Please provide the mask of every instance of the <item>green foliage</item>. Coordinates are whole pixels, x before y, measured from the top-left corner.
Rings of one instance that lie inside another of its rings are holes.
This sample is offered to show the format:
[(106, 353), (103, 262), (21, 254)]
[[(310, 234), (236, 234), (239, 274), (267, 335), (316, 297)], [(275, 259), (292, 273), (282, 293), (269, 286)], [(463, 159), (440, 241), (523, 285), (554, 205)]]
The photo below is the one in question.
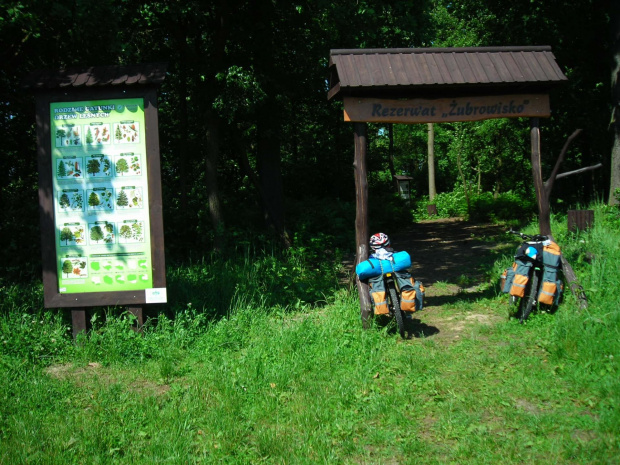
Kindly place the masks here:
[(312, 249), (328, 251), (335, 248), (350, 249), (354, 246), (354, 232), (351, 227), (355, 220), (355, 204), (338, 199), (330, 201), (318, 197), (306, 196), (302, 199), (289, 199), (287, 203), (287, 221), (294, 234), (294, 244), (310, 245)]
[[(437, 206), (437, 215), (442, 218), (455, 217), (467, 217), (467, 204), (465, 194), (462, 188), (460, 186), (455, 188), (452, 192), (446, 192), (438, 193), (432, 203)], [(417, 202), (416, 210), (415, 214), (416, 218), (428, 218), (428, 214), (427, 205), (431, 204), (428, 198), (426, 196)]]
[(524, 198), (512, 192), (501, 193), (495, 198), (492, 193), (486, 192), (472, 197), (469, 218), (474, 221), (487, 222), (512, 222), (516, 224), (522, 224), (526, 223), (532, 219), (536, 212), (536, 206), (535, 199), (531, 198)]
[(72, 353), (72, 345), (70, 339), (70, 328), (63, 319), (61, 313), (40, 310), (42, 300), (41, 289), (15, 285), (10, 287), (0, 287), (0, 298), (3, 302), (0, 306), (0, 361), (11, 359), (15, 363), (48, 365), (63, 356), (67, 356)]
[(396, 231), (409, 225), (412, 224), (411, 209), (406, 200), (402, 199), (399, 195), (392, 193), (387, 189), (380, 191), (369, 192), (368, 210), (370, 232), (385, 231), (388, 235), (390, 231)]

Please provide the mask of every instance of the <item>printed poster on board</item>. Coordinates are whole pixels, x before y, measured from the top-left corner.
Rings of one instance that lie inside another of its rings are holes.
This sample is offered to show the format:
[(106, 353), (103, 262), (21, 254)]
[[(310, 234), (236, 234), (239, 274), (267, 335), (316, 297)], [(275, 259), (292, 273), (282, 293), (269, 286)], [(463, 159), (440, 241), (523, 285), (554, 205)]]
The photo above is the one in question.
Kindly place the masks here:
[(57, 273), (59, 293), (70, 293), (146, 290), (153, 288), (148, 200), (148, 187), (144, 125), (144, 102), (142, 98), (61, 102), (50, 103), (53, 192)]

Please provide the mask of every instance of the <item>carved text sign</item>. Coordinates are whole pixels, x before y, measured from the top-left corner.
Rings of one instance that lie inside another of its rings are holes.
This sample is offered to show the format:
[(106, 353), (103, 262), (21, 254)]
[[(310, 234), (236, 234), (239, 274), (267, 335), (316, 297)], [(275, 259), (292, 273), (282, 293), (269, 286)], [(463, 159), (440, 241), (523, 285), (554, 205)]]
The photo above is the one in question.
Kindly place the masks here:
[(511, 95), (481, 96), (430, 99), (426, 98), (397, 100), (370, 98), (344, 97), (344, 120), (351, 122), (407, 123), (434, 123), (464, 121), (475, 121), (496, 118), (535, 117), (550, 117), (549, 95), (544, 94), (515, 94)]

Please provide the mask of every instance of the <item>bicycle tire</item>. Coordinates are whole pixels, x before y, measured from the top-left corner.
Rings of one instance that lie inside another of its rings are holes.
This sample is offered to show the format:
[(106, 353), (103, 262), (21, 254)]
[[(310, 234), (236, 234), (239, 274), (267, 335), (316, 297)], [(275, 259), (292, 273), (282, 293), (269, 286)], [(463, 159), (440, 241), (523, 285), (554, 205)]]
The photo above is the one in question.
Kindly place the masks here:
[(389, 283), (388, 286), (389, 290), (389, 294), (393, 309), (393, 313), (397, 324), (398, 330), (402, 338), (405, 339), (406, 337), (406, 331), (404, 317), (402, 311), (400, 307), (400, 300), (397, 292), (395, 287), (393, 283)]
[(530, 314), (532, 310), (537, 299), (538, 287), (539, 279), (538, 275), (535, 271), (532, 275), (528, 294), (526, 299), (522, 299), (521, 306), (520, 322), (522, 323), (526, 321)]

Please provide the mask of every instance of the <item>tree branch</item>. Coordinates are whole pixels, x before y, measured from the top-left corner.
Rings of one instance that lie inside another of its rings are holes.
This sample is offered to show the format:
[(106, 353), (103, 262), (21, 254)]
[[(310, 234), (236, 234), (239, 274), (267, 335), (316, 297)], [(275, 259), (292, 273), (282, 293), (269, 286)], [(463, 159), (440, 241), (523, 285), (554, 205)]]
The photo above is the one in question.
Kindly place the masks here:
[(544, 184), (545, 193), (548, 195), (552, 189), (555, 180), (560, 167), (563, 162), (569, 146), (572, 142), (582, 131), (582, 129), (576, 129), (573, 133), (566, 141), (558, 158), (555, 165), (553, 170), (548, 180)]
[(600, 168), (603, 166), (601, 162), (597, 164), (592, 166), (579, 169), (559, 174), (556, 176), (556, 180), (559, 179), (575, 174), (579, 174), (588, 171)]

